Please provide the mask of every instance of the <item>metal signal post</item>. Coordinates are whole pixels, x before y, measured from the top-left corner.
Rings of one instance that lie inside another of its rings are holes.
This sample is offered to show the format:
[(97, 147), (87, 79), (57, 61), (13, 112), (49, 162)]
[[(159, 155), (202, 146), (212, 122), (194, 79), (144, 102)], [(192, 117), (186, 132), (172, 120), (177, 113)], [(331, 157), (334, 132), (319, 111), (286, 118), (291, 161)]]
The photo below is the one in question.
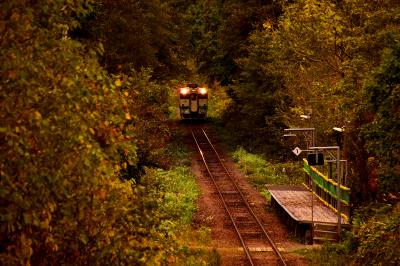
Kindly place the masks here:
[(287, 137), (295, 137), (297, 136), (296, 132), (297, 133), (301, 134), (307, 138), (307, 148), (310, 146), (315, 146), (315, 128), (286, 128), (288, 129), (284, 129), (285, 134), (282, 136)]

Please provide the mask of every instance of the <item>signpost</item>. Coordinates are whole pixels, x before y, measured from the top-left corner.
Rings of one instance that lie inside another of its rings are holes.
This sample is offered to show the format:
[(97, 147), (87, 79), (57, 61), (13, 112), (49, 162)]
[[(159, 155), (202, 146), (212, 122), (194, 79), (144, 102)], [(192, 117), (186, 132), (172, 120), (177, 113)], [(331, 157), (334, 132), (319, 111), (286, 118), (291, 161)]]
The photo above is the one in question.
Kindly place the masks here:
[[(284, 137), (297, 137), (297, 134), (302, 134), (306, 139), (307, 145), (307, 149), (306, 150), (302, 150), (298, 147), (295, 148), (291, 151), (297, 156), (298, 156), (304, 151), (310, 151), (308, 148), (310, 146), (315, 146), (315, 128), (287, 128), (289, 129), (284, 129), (284, 133), (285, 131)], [(311, 178), (311, 190), (312, 188), (311, 195), (312, 195), (311, 202), (311, 236), (313, 242), (314, 236), (314, 218), (313, 207), (314, 209), (313, 203), (314, 199), (313, 186), (313, 181)], [(308, 116), (307, 119), (309, 118)]]
[(298, 147), (297, 147), (293, 150), (292, 151), (296, 156), (300, 156), (298, 155), (303, 151)]

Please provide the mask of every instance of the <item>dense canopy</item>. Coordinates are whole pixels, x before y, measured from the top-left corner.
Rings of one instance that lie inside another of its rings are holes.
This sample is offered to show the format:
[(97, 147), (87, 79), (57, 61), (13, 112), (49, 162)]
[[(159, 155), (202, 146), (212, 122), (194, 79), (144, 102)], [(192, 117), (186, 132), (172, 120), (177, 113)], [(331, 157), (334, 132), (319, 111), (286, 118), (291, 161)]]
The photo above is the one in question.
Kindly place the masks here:
[[(397, 0), (300, 0), (296, 1), (278, 0), (206, 0), (190, 1), (176, 0), (102, 1), (82, 0), (12, 0), (0, 2), (0, 212), (0, 265), (96, 264), (154, 264), (179, 263), (186, 251), (175, 237), (182, 224), (189, 225), (198, 191), (191, 179), (185, 183), (187, 194), (181, 193), (174, 178), (191, 176), (186, 167), (177, 167), (169, 151), (174, 136), (175, 94), (178, 85), (190, 81), (208, 84), (210, 88), (210, 112), (212, 120), (234, 134), (234, 144), (276, 160), (289, 160), (286, 147), (281, 137), (283, 128), (295, 126), (312, 126), (316, 128), (318, 144), (341, 144), (344, 158), (349, 161), (349, 185), (352, 190), (351, 200), (355, 209), (373, 203), (381, 207), (371, 207), (365, 216), (360, 214), (360, 236), (349, 252), (360, 254), (353, 259), (358, 263), (399, 262), (395, 254), (379, 257), (393, 245), (398, 245), (398, 215), (382, 214), (388, 204), (397, 211), (400, 198), (400, 109), (400, 6)], [(389, 232), (384, 243), (371, 252), (366, 250), (377, 238), (369, 232), (373, 229)], [(332, 131), (333, 126), (343, 128), (345, 132), (339, 136)], [(300, 120), (300, 115), (309, 115), (311, 120)], [(375, 220), (383, 221), (378, 225), (372, 224)]]

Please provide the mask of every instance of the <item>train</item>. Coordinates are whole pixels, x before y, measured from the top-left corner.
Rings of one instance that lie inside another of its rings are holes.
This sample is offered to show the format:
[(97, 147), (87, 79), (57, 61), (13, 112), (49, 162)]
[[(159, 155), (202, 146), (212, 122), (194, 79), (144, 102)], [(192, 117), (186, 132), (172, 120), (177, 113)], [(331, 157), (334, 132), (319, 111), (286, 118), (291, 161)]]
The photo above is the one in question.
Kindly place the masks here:
[(201, 119), (205, 119), (207, 115), (208, 105), (208, 90), (205, 88), (193, 83), (189, 83), (186, 87), (179, 88), (179, 93), (180, 97), (179, 101), (180, 115), (182, 120)]

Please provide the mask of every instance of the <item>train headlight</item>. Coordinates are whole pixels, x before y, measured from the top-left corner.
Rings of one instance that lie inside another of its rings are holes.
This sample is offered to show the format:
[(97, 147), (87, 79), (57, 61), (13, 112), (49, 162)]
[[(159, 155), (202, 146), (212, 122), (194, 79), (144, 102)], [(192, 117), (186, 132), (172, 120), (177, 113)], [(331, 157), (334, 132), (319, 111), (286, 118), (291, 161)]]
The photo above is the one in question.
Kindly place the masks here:
[(199, 88), (199, 93), (203, 95), (207, 94), (207, 89), (205, 88)]
[(189, 88), (185, 87), (180, 89), (180, 94), (185, 95), (187, 95), (189, 92)]

